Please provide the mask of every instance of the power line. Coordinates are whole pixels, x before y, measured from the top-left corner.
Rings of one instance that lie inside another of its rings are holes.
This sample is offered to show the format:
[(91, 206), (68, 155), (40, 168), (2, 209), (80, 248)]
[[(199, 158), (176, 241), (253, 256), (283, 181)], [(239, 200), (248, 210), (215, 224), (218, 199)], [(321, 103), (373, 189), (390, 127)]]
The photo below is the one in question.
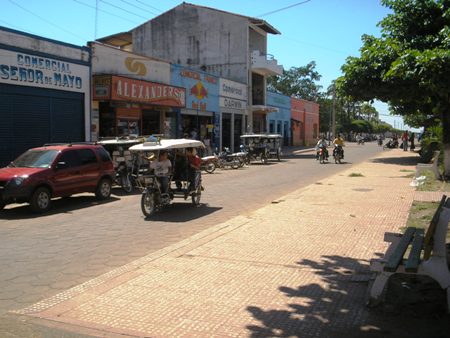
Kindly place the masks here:
[(135, 5), (125, 0), (120, 0), (123, 2), (129, 5), (142, 11), (144, 11), (154, 15), (158, 15), (159, 14), (150, 11), (141, 7)]
[(88, 39), (86, 39), (73, 33), (72, 32), (65, 29), (42, 17), (25, 8), (14, 1), (13, 0), (9, 0), (9, 2), (20, 8), (30, 14), (40, 19), (48, 24), (61, 30), (75, 37), (76, 37), (84, 42)]
[(304, 4), (311, 1), (312, 0), (308, 0), (298, 3), (294, 4), (283, 8), (266, 13), (259, 15), (256, 17), (261, 17), (270, 15), (284, 10), (292, 8), (299, 5)]
[(26, 32), (30, 34), (34, 34), (34, 33), (28, 30), (15, 25), (0, 19), (0, 23), (1, 22), (8, 26), (9, 27), (11, 27), (17, 30)]
[(139, 0), (136, 0), (136, 2), (140, 3), (146, 6), (156, 10), (160, 12), (164, 12), (163, 11), (157, 8), (147, 4)]
[(121, 19), (132, 23), (135, 24), (139, 24), (138, 22), (134, 21), (128, 19), (117, 15), (110, 12), (103, 10), (95, 8), (97, 7), (91, 6), (82, 2), (78, 0), (72, 0), (75, 2), (82, 5), (90, 8), (107, 14)]
[(117, 6), (108, 2), (104, 0), (100, 0), (100, 2), (104, 3), (110, 6), (118, 9), (128, 13), (144, 19), (147, 20), (148, 20), (148, 18), (132, 12), (123, 8), (119, 6)]

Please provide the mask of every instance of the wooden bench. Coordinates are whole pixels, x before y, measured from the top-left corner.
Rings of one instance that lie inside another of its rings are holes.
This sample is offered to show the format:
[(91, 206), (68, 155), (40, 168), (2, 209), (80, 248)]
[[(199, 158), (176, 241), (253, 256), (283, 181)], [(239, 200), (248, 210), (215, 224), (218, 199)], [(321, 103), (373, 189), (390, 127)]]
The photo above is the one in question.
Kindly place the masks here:
[(426, 170), (432, 171), (436, 179), (440, 179), (441, 175), (439, 171), (438, 166), (440, 152), (441, 151), (437, 150), (433, 152), (433, 155), (430, 163), (418, 163), (416, 167), (416, 172), (415, 177), (419, 177), (422, 172)]
[[(371, 306), (378, 304), (381, 300), (381, 296), (388, 280), (392, 275), (398, 273), (424, 275), (428, 276), (436, 280), (447, 293), (448, 312), (450, 312), (450, 273), (447, 260), (446, 236), (450, 219), (450, 198), (444, 195), (435, 213), (425, 235), (423, 229), (408, 227), (404, 234), (385, 233), (385, 241), (391, 243), (383, 258), (378, 260), (371, 261), (370, 267), (371, 271), (378, 272), (370, 290), (370, 297), (368, 305)], [(410, 248), (409, 255), (405, 257), (408, 248)]]

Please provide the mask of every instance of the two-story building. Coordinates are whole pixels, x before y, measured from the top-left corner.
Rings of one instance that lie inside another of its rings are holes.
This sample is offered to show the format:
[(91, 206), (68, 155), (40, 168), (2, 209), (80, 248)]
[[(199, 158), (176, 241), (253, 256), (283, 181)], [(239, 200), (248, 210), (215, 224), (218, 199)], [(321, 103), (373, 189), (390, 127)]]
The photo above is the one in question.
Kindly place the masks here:
[[(221, 117), (223, 126), (228, 124), (243, 129), (239, 132), (267, 132), (266, 115), (272, 109), (267, 105), (266, 80), (269, 75), (282, 75), (283, 69), (272, 56), (268, 55), (267, 44), (267, 35), (281, 33), (264, 20), (227, 12), (212, 8), (183, 3), (129, 31), (98, 39), (98, 41), (140, 54), (166, 60), (196, 70), (201, 71), (244, 84), (247, 88), (247, 103), (245, 117), (236, 110), (236, 114), (227, 115)], [(236, 123), (233, 118), (242, 119), (242, 123)]]

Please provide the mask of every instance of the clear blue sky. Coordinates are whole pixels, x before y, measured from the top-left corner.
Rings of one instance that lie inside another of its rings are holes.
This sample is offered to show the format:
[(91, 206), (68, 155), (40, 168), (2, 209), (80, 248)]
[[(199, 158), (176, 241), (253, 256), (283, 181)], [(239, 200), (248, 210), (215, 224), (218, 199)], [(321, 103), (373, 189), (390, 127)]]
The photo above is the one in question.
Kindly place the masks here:
[[(368, 34), (379, 36), (380, 31), (376, 24), (388, 14), (388, 10), (381, 5), (379, 0), (311, 0), (306, 2), (297, 0), (199, 0), (186, 2), (212, 7), (235, 13), (264, 19), (280, 31), (281, 35), (269, 36), (268, 50), (284, 68), (303, 66), (313, 60), (317, 63), (316, 69), (322, 76), (321, 85), (326, 89), (334, 79), (341, 75), (340, 68), (348, 56), (358, 56), (361, 45), (361, 35)], [(6, 27), (81, 46), (97, 38), (129, 30), (146, 21), (176, 6), (182, 2), (173, 0), (42, 0), (2, 0), (2, 15), (0, 19), (0, 25)], [(377, 103), (376, 107), (380, 114), (380, 118), (394, 125), (394, 118), (388, 115), (387, 106)], [(396, 118), (396, 126), (400, 128), (403, 124), (400, 118)], [(267, 15), (263, 15), (290, 6), (292, 7)]]

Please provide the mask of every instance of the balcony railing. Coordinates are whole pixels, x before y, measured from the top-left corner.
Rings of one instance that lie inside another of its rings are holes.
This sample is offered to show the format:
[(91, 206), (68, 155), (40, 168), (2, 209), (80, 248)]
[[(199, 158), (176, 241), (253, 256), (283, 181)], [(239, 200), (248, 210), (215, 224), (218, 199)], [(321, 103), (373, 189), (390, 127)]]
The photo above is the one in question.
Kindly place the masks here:
[(283, 67), (277, 63), (277, 60), (270, 54), (264, 54), (257, 50), (256, 50), (251, 53), (251, 63), (252, 71), (256, 72), (264, 76), (277, 75), (282, 75), (283, 71)]

